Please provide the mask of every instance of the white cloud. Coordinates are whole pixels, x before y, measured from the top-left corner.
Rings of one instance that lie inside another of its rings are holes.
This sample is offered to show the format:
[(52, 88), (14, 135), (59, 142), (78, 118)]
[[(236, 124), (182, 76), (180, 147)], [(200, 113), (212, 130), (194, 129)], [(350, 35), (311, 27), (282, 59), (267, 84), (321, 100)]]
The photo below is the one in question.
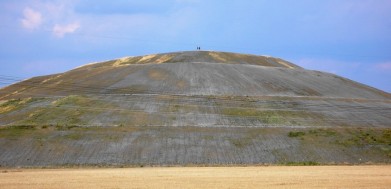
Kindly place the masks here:
[(64, 35), (68, 33), (72, 33), (76, 31), (80, 26), (80, 24), (78, 23), (70, 23), (72, 24), (62, 25), (56, 24), (53, 28), (53, 33), (56, 37), (60, 37), (60, 38), (64, 36)]
[(387, 72), (391, 71), (391, 62), (386, 62), (384, 63), (380, 63), (375, 65), (374, 68), (378, 71), (383, 71)]
[(20, 19), (22, 27), (29, 30), (35, 30), (40, 29), (39, 32), (48, 32), (55, 36), (60, 38), (67, 34), (72, 33), (79, 29), (80, 27), (79, 21), (82, 20), (74, 13), (74, 6), (76, 2), (75, 0), (64, 1), (60, 0), (51, 1), (39, 0), (34, 0), (34, 3), (31, 2), (27, 4), (25, 3), (22, 4), (23, 10), (21, 19)]
[(24, 28), (32, 30), (38, 28), (42, 23), (42, 17), (41, 13), (32, 9), (28, 7), (24, 9), (23, 13), (24, 17), (21, 21), (22, 25)]

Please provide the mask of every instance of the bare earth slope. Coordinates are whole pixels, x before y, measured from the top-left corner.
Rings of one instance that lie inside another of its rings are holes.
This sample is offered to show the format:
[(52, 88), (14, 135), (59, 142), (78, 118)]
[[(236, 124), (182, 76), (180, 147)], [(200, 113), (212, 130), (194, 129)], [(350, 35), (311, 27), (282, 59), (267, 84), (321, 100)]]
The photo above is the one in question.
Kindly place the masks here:
[(131, 94), (138, 93), (202, 95), (279, 96), (310, 96), (377, 99), (389, 100), (391, 96), (387, 93), (332, 74), (322, 72), (306, 70), (281, 59), (262, 56), (246, 55), (230, 53), (222, 53), (202, 51), (191, 52), (172, 53), (126, 58), (100, 63), (87, 65), (61, 74), (33, 78), (2, 89), (0, 95), (0, 99), (6, 99), (24, 97), (34, 95), (40, 96), (45, 95), (96, 94)]
[(304, 69), (278, 58), (230, 53), (203, 51), (191, 51), (131, 57), (87, 65), (59, 74), (37, 77), (14, 84), (0, 90), (0, 166), (11, 166), (122, 165), (186, 165), (191, 164), (210, 165), (276, 163), (362, 163), (366, 162), (383, 163), (391, 163), (391, 94), (379, 90), (332, 74)]

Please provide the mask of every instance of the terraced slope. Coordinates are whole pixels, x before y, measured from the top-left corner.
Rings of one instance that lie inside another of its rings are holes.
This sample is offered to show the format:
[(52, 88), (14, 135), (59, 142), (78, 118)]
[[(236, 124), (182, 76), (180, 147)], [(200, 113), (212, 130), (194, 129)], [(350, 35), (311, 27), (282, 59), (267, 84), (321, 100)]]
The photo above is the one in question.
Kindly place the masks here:
[(33, 78), (1, 89), (0, 100), (33, 96), (54, 95), (99, 94), (158, 94), (211, 95), (258, 96), (314, 96), (340, 98), (357, 98), (390, 100), (390, 94), (329, 73), (306, 70), (284, 60), (270, 57), (201, 51), (189, 52), (172, 53), (126, 58), (83, 66), (65, 73)]
[(192, 51), (123, 58), (105, 62), (90, 64), (59, 74), (32, 78), (4, 88), (0, 90), (0, 166), (13, 166), (120, 165), (211, 165), (277, 163), (309, 164), (326, 163), (391, 163), (391, 95), (387, 93), (333, 74), (303, 69), (291, 63), (278, 58), (230, 53), (201, 51)]

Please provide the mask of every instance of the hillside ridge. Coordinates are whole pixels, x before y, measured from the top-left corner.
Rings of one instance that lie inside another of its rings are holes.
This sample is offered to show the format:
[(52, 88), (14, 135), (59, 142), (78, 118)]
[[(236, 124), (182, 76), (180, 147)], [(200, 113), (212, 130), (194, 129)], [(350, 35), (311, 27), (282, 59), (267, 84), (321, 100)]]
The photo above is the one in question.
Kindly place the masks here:
[(129, 56), (107, 61), (101, 62), (97, 62), (90, 64), (85, 65), (81, 67), (96, 66), (116, 66), (134, 64), (145, 64), (176, 63), (197, 63), (199, 62), (212, 63), (243, 64), (260, 65), (258, 66), (278, 67), (293, 68), (297, 69), (302, 68), (282, 59), (269, 56), (263, 56), (247, 54), (232, 53), (228, 52), (208, 51), (181, 51), (179, 52), (171, 52), (167, 53), (151, 54), (139, 56)]
[(387, 100), (391, 98), (390, 94), (382, 91), (350, 80), (333, 74), (317, 71), (307, 70), (287, 61), (277, 58), (244, 54), (209, 51), (184, 51), (122, 58), (103, 62), (88, 64), (63, 73), (36, 77), (2, 88), (0, 95), (0, 99), (6, 99), (26, 97), (36, 94), (60, 95), (79, 94), (121, 94), (144, 93), (202, 95), (235, 95), (258, 96), (319, 96), (337, 98), (351, 98), (380, 99)]

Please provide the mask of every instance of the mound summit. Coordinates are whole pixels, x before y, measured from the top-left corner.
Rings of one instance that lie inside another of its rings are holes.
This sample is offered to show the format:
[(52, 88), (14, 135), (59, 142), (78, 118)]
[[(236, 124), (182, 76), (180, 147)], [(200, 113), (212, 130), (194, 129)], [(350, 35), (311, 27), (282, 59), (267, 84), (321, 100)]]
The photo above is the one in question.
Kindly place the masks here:
[(85, 65), (63, 73), (32, 78), (0, 89), (0, 165), (5, 167), (98, 166), (161, 166), (172, 165), (295, 164), (391, 163), (391, 94), (333, 74), (305, 69), (279, 58), (213, 51), (186, 51), (124, 58)]
[(247, 96), (308, 96), (331, 97), (377, 99), (390, 100), (390, 94), (349, 80), (335, 75), (322, 72), (306, 70), (287, 61), (278, 58), (221, 52), (195, 51), (185, 52), (159, 54), (125, 58), (104, 62), (86, 65), (64, 73), (33, 78), (2, 89), (0, 99), (7, 99), (23, 97), (29, 97), (33, 95), (42, 96), (43, 94), (50, 95), (109, 94), (148, 94), (201, 95), (224, 95)]

